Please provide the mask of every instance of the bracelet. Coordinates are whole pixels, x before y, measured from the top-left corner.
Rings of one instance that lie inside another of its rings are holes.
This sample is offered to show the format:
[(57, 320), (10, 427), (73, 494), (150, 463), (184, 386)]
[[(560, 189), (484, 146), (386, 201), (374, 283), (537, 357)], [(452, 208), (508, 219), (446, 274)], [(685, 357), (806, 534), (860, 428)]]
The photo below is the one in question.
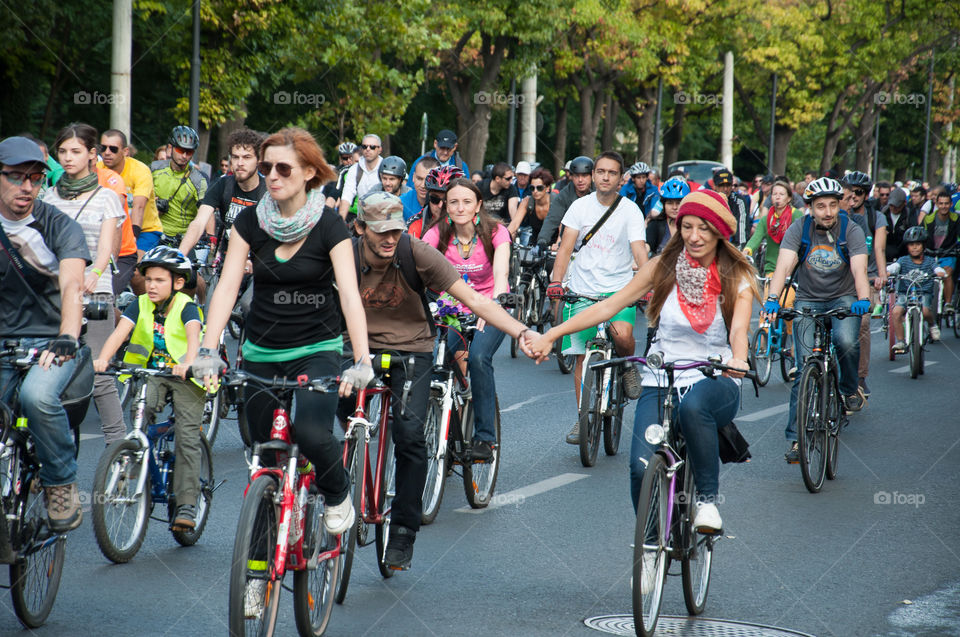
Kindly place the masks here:
[(516, 338), (519, 341), (525, 332), (530, 331), (532, 329), (528, 327), (524, 327), (518, 334)]
[(769, 296), (768, 294), (767, 300), (778, 300), (779, 298), (779, 296), (774, 294), (770, 294)]
[(91, 271), (96, 274), (98, 278), (101, 277), (102, 277), (103, 271), (98, 268), (92, 268), (92, 270)]

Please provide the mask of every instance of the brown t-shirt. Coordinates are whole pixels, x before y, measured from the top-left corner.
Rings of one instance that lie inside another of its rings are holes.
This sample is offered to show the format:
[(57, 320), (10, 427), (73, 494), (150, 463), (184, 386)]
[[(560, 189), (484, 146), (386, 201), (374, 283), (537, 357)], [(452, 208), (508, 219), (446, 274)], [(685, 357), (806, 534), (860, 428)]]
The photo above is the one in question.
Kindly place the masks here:
[[(359, 283), (360, 294), (366, 315), (370, 349), (393, 349), (401, 351), (420, 352), (432, 351), (434, 340), (431, 330), (432, 318), (426, 316), (420, 294), (410, 287), (399, 268), (390, 263), (378, 268), (370, 267), (364, 272), (366, 264), (361, 256), (361, 279)], [(436, 290), (446, 290), (460, 278), (456, 269), (441, 253), (421, 240), (411, 237), (411, 247), (418, 274), (426, 287)]]

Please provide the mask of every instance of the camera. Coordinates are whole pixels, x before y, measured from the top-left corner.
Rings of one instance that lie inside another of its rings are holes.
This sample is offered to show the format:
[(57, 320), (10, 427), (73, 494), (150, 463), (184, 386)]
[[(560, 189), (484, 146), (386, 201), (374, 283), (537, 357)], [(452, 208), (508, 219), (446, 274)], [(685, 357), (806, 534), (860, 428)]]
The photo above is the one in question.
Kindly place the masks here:
[(104, 301), (92, 300), (84, 304), (84, 317), (88, 320), (104, 320), (108, 318), (113, 307), (110, 303)]
[(169, 210), (170, 202), (171, 200), (157, 197), (156, 200), (156, 207), (159, 214), (167, 214)]

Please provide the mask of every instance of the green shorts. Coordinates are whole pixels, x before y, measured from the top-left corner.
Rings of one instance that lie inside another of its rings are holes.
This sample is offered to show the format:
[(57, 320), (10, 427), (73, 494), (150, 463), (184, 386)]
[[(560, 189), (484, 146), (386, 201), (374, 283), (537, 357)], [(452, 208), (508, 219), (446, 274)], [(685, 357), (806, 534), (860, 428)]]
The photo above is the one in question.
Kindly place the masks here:
[[(597, 329), (595, 326), (563, 337), (561, 346), (563, 355), (585, 355), (587, 342), (597, 336)], [(595, 301), (581, 300), (573, 304), (565, 304), (563, 308), (563, 320), (565, 321), (592, 305)], [(636, 308), (631, 305), (622, 309), (611, 318), (609, 322), (628, 322), (633, 328), (636, 320)], [(613, 294), (598, 295), (607, 297)]]

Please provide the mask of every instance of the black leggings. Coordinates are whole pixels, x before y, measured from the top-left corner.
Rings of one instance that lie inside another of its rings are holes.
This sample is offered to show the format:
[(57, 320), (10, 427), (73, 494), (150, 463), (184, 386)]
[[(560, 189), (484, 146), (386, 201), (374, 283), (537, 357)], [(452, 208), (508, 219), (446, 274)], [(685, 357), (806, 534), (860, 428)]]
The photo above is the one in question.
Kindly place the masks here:
[[(298, 445), (303, 455), (313, 463), (316, 471), (318, 488), (330, 505), (340, 504), (349, 495), (349, 481), (342, 462), (342, 446), (334, 436), (332, 430), (338, 399), (337, 393), (323, 393), (297, 389), (294, 393), (294, 401), (292, 419), (295, 424), (293, 439)], [(291, 378), (304, 374), (312, 378), (337, 375), (340, 370), (340, 355), (335, 352), (321, 352), (296, 360), (274, 363), (243, 361), (243, 368), (256, 375), (269, 378), (275, 376)], [(251, 437), (254, 442), (268, 442), (270, 438), (274, 410), (282, 405), (274, 395), (256, 383), (252, 382), (244, 388), (244, 407)], [(274, 459), (265, 457), (265, 461)]]

